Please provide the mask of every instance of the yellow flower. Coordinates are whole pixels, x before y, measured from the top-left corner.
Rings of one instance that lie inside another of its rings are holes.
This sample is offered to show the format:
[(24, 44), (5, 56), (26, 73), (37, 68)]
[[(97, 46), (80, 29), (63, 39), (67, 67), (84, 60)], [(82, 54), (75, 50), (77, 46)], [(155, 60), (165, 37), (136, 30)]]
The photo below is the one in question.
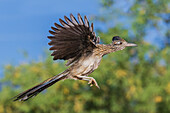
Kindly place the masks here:
[(130, 87), (127, 93), (126, 94), (126, 98), (129, 99), (133, 96), (136, 91), (136, 87), (133, 85), (131, 86)]
[(166, 87), (165, 89), (168, 94), (170, 94), (170, 82), (169, 82)]
[(74, 111), (77, 113), (84, 111), (83, 110), (83, 102), (80, 101), (78, 96), (77, 98), (76, 96), (74, 104)]
[(76, 82), (74, 82), (73, 87), (74, 90), (77, 90), (79, 87), (78, 83)]
[(31, 69), (31, 71), (36, 73), (40, 72), (40, 69), (38, 67), (34, 66), (32, 67), (31, 67), (30, 71)]
[(116, 76), (119, 78), (123, 77), (127, 75), (127, 72), (124, 70), (120, 70), (122, 69), (116, 71)]
[(0, 109), (0, 113), (4, 113), (4, 108), (1, 104)]
[(131, 77), (130, 79), (129, 77), (128, 82), (130, 85), (134, 84), (134, 81)]
[(20, 72), (18, 72), (18, 71), (14, 73), (14, 77), (17, 78), (21, 75)]
[(16, 78), (20, 77), (21, 73), (20, 74), (20, 69), (18, 68), (17, 67), (14, 73), (14, 77)]
[(64, 90), (64, 94), (67, 94), (65, 95), (69, 94), (69, 89), (65, 87)]
[(131, 86), (130, 88), (130, 92), (133, 94), (134, 92), (135, 94), (136, 88), (135, 86)]
[(8, 63), (5, 67), (6, 69), (10, 69), (12, 66), (9, 64)]
[(12, 109), (9, 107), (6, 108), (6, 113), (12, 113)]
[(140, 15), (144, 15), (146, 12), (147, 11), (143, 9), (142, 8), (139, 12)]
[(57, 67), (59, 65), (56, 63), (51, 64), (54, 66), (52, 67)]
[(157, 104), (158, 103), (162, 102), (162, 97), (160, 96), (156, 96), (154, 100)]

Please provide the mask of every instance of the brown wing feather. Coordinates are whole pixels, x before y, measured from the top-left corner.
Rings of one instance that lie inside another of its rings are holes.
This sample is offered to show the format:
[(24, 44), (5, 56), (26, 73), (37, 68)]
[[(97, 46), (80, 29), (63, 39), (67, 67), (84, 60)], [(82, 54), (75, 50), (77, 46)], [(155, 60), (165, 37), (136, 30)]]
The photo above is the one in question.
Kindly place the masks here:
[(53, 50), (53, 53), (50, 55), (54, 56), (53, 60), (61, 59), (68, 60), (67, 64), (66, 64), (67, 66), (74, 63), (77, 59), (89, 49), (91, 49), (87, 51), (94, 51), (93, 50), (96, 46), (96, 37), (94, 32), (93, 31), (93, 24), (90, 26), (86, 16), (84, 16), (84, 22), (82, 18), (79, 13), (78, 16), (78, 22), (76, 19), (71, 13), (70, 16), (70, 20), (68, 17), (64, 16), (65, 21), (61, 19), (59, 19), (61, 25), (54, 23), (54, 25), (58, 28), (52, 27), (50, 28), (54, 31), (49, 30), (49, 34), (50, 33), (53, 35), (47, 37), (51, 40), (48, 44), (52, 46), (49, 50)]

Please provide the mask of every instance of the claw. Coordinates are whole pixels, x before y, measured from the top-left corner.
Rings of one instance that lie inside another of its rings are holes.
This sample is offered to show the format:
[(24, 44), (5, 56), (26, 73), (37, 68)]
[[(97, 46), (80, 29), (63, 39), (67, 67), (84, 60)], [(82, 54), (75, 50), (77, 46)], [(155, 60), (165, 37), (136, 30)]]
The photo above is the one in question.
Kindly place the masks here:
[(94, 85), (92, 84), (89, 86), (92, 87)]
[(90, 78), (92, 79), (87, 83), (91, 85), (90, 86), (91, 88), (94, 84), (97, 88), (101, 89), (100, 88), (97, 83), (95, 79), (94, 78)]
[(94, 84), (97, 88), (101, 89), (100, 88), (97, 83), (95, 79), (92, 77), (82, 76), (78, 75), (80, 76), (74, 76), (75, 78), (76, 79), (88, 81), (88, 85), (89, 83), (91, 88)]

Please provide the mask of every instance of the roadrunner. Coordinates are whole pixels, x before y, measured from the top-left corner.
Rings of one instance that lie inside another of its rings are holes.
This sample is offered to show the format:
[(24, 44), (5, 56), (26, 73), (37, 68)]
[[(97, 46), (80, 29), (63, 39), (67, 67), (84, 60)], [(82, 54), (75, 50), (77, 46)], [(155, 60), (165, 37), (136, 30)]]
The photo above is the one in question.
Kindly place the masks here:
[(100, 40), (100, 38), (96, 36), (94, 31), (93, 30), (93, 22), (90, 26), (86, 16), (84, 16), (84, 21), (82, 18), (79, 13), (78, 16), (78, 22), (76, 19), (71, 13), (70, 16), (70, 20), (68, 17), (64, 16), (65, 21), (61, 19), (59, 19), (61, 25), (54, 23), (55, 27), (50, 28), (54, 31), (49, 30), (49, 33), (53, 34), (52, 35), (47, 37), (51, 40), (48, 44), (53, 47), (49, 48), (54, 52), (50, 55), (53, 56), (53, 60), (61, 59), (66, 60), (68, 60), (65, 66), (69, 66), (69, 68), (63, 72), (46, 80), (39, 84), (21, 93), (14, 97), (14, 101), (25, 101), (34, 96), (35, 96), (44, 90), (57, 82), (61, 80), (69, 79), (82, 80), (88, 81), (88, 83), (91, 86), (95, 85), (98, 89), (100, 87), (99, 86), (96, 81), (93, 77), (88, 77), (88, 75), (92, 73), (95, 69), (97, 69), (103, 56), (112, 52), (114, 52), (125, 49), (125, 47), (132, 46), (136, 46), (136, 44), (130, 43), (128, 43), (123, 39), (118, 36), (114, 36), (112, 39), (112, 43), (107, 45), (103, 44), (99, 44)]

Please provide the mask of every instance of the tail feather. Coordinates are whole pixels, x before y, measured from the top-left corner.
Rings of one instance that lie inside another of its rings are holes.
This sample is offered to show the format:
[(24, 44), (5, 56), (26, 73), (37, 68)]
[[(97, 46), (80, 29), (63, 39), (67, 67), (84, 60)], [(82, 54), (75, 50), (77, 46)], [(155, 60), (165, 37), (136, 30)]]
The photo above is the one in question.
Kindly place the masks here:
[(25, 101), (31, 98), (32, 97), (36, 96), (38, 94), (47, 88), (59, 81), (63, 79), (67, 76), (68, 73), (66, 71), (60, 74), (50, 78), (35, 86), (19, 94), (12, 98), (14, 100), (12, 101), (17, 101), (17, 100), (21, 101)]

